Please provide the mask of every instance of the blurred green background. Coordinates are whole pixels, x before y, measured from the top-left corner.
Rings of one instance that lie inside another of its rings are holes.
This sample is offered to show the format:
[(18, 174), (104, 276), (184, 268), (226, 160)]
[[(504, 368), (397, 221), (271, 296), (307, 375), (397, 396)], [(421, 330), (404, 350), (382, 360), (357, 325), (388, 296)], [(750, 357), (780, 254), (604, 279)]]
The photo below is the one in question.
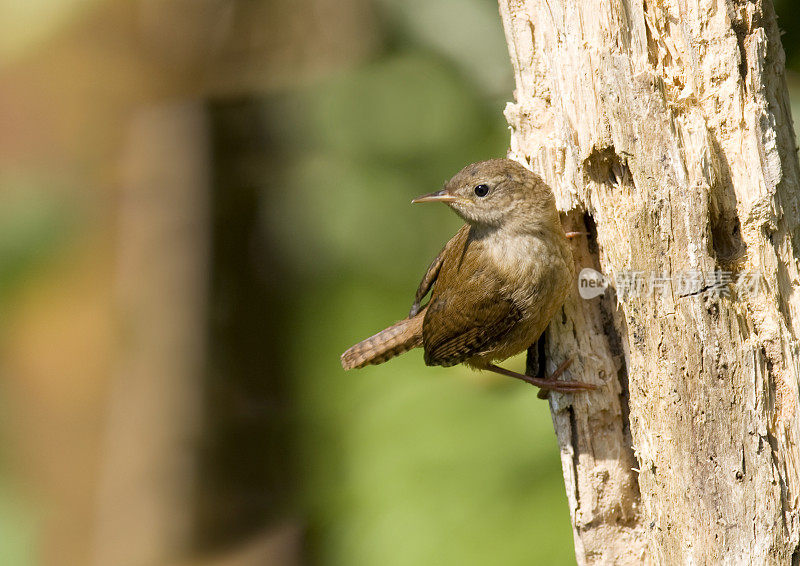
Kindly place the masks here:
[[(467, 162), (505, 155), (509, 135), (501, 109), (513, 96), (513, 79), (495, 2), (488, 0), (55, 0), (40, 2), (0, 1), (0, 145), (0, 532), (0, 565), (144, 565), (169, 564), (365, 566), (574, 564), (571, 529), (548, 408), (528, 387), (461, 368), (424, 368), (419, 351), (359, 372), (342, 372), (338, 356), (346, 347), (404, 316), (426, 266), (460, 224), (444, 207), (410, 207), (410, 198), (434, 190)], [(777, 3), (790, 67), (800, 64), (800, 14), (785, 0)]]

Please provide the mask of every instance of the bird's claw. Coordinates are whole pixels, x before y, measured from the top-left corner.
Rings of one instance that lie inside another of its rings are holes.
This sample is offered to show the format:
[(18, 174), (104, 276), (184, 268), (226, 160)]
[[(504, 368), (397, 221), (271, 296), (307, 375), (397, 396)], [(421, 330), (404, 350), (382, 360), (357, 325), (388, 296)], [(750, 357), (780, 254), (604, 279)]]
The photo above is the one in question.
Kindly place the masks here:
[(576, 381), (554, 381), (550, 383), (535, 384), (543, 390), (563, 392), (586, 391), (596, 390), (597, 386), (589, 383)]

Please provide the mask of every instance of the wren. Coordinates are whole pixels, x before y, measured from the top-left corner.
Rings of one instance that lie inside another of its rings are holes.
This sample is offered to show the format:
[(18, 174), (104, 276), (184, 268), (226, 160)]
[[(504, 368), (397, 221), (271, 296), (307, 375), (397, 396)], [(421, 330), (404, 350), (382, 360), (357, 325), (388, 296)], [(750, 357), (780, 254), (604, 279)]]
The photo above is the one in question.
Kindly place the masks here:
[[(408, 317), (353, 346), (341, 355), (343, 369), (352, 369), (381, 363), (416, 347), (424, 347), (424, 360), (427, 365), (451, 366), (462, 363), (475, 369), (491, 371), (519, 379), (543, 389), (565, 392), (594, 389), (594, 385), (577, 381), (557, 381), (570, 362), (569, 358), (547, 379), (536, 378), (498, 367), (495, 363), (524, 351), (538, 339), (570, 293), (575, 274), (573, 254), (560, 221), (552, 190), (540, 177), (516, 162), (508, 159), (494, 159), (468, 165), (454, 176), (440, 191), (416, 198), (411, 203), (444, 202), (466, 222), (430, 265), (418, 288)], [(428, 304), (421, 304), (430, 291)]]

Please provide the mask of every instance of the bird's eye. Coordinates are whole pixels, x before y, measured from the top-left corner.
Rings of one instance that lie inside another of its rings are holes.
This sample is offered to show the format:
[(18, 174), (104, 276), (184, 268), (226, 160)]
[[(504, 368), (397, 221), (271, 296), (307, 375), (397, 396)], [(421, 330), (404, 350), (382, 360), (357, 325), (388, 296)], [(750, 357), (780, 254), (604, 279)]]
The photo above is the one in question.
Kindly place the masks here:
[(490, 189), (489, 188), (486, 184), (481, 184), (474, 187), (474, 192), (476, 196), (480, 197), (484, 197), (488, 194)]

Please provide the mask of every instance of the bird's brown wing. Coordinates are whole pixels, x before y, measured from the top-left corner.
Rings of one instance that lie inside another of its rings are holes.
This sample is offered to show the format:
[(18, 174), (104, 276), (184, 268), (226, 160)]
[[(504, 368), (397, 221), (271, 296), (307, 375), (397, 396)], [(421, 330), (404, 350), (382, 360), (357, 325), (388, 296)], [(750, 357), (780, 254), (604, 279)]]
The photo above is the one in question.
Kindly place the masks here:
[(511, 301), (489, 297), (484, 300), (464, 304), (459, 300), (457, 305), (448, 302), (446, 297), (433, 298), (428, 307), (423, 325), (423, 341), (425, 352), (424, 360), (427, 365), (453, 366), (484, 352), (509, 332), (522, 317), (522, 313)]
[(466, 239), (469, 229), (469, 225), (464, 225), (445, 246), (429, 266), (419, 285), (415, 295), (415, 298), (409, 313), (409, 318), (416, 316), (422, 309), (421, 303), (424, 298), (432, 288), (437, 279), (445, 257), (450, 249), (462, 242)]
[(489, 350), (511, 330), (522, 319), (522, 313), (503, 289), (504, 278), (497, 271), (492, 260), (486, 254), (485, 241), (478, 237), (473, 238), (468, 230), (453, 237), (443, 252), (443, 258), (437, 281), (427, 308), (422, 330), (426, 364), (449, 366), (457, 364)]
[(437, 256), (429, 266), (427, 271), (420, 283), (415, 295), (415, 298), (409, 313), (409, 318), (416, 316), (422, 310), (421, 303), (433, 285), (437, 278), (442, 264), (445, 250), (443, 249)]

